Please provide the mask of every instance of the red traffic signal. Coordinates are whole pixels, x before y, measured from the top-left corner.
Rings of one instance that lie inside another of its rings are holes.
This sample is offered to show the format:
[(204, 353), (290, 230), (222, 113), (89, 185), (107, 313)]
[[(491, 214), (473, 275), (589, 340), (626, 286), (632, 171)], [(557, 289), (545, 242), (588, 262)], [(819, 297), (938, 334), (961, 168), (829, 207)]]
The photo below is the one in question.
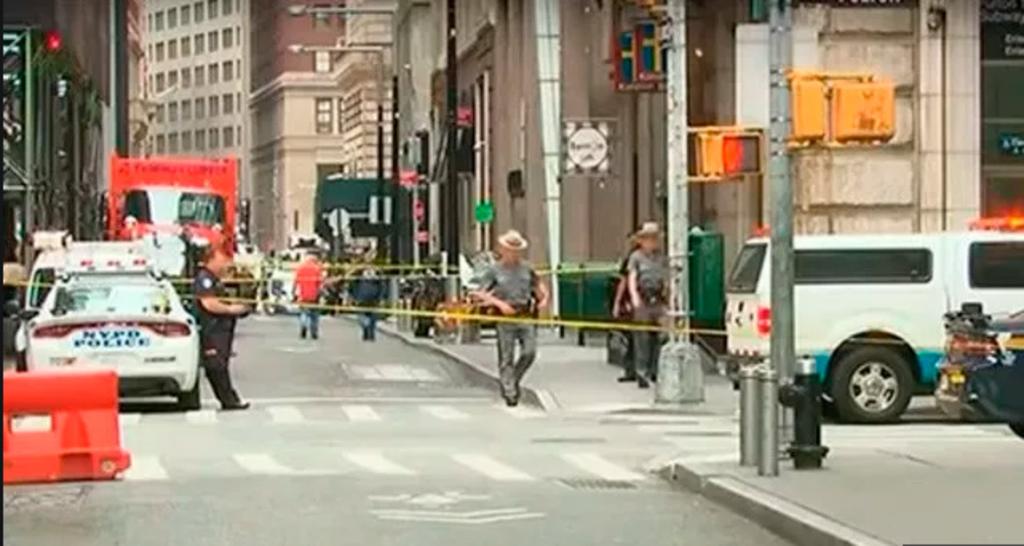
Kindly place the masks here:
[(43, 40), (43, 44), (47, 51), (54, 52), (62, 48), (62, 38), (58, 31), (48, 31), (44, 33)]
[(753, 174), (759, 174), (762, 170), (762, 139), (759, 134), (748, 132), (709, 132), (702, 134), (698, 134), (697, 142), (698, 146), (696, 159), (697, 175), (705, 177), (717, 177)]

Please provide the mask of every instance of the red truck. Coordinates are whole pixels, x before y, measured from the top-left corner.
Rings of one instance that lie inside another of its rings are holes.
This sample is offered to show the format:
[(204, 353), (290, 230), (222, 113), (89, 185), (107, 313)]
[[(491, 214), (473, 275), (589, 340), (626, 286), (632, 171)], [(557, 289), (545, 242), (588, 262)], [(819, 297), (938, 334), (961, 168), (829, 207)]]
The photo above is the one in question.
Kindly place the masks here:
[(195, 242), (203, 240), (212, 245), (221, 245), (229, 254), (234, 255), (235, 240), (238, 163), (236, 158), (203, 159), (193, 158), (124, 158), (113, 156), (110, 163), (110, 185), (108, 193), (108, 238), (114, 240), (134, 240), (151, 233), (182, 234), (189, 240)]

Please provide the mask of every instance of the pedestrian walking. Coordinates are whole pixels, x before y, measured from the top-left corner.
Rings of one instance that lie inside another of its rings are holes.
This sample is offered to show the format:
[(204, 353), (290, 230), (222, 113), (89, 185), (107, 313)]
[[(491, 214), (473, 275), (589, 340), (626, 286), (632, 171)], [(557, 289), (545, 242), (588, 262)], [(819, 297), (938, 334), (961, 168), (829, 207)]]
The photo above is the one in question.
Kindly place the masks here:
[[(660, 250), (660, 230), (657, 223), (647, 221), (636, 234), (636, 243), (638, 248), (631, 253), (627, 265), (628, 272), (627, 281), (634, 322), (638, 325), (651, 327), (660, 326), (666, 312), (669, 288), (667, 263)], [(639, 388), (649, 388), (649, 382), (657, 381), (657, 372), (661, 346), (661, 332), (656, 330), (635, 330), (633, 338), (634, 370)]]
[(319, 327), (320, 311), (318, 307), (322, 290), (324, 285), (324, 269), (315, 251), (308, 251), (295, 271), (294, 288), (295, 300), (299, 304), (300, 334), (300, 339), (306, 339), (308, 334), (313, 340), (319, 339)]
[(374, 309), (378, 307), (385, 296), (385, 289), (383, 281), (372, 266), (368, 266), (359, 273), (350, 290), (353, 300), (357, 306), (363, 309), (359, 314), (358, 318), (362, 331), (362, 340), (367, 341), (375, 341), (378, 315)]
[[(516, 407), (520, 399), (520, 381), (536, 359), (537, 351), (537, 325), (529, 323), (548, 302), (548, 290), (531, 266), (522, 259), (522, 253), (528, 248), (528, 243), (518, 231), (510, 230), (498, 238), (498, 260), (484, 272), (481, 278), (481, 289), (473, 294), (485, 304), (494, 306), (504, 318), (524, 318), (528, 321), (520, 322), (499, 320), (496, 325), (498, 340), (497, 347), (498, 365), (502, 395), (509, 407)], [(516, 356), (517, 344), (519, 349), (518, 360)]]
[[(632, 300), (629, 291), (629, 264), (632, 253), (640, 248), (635, 233), (631, 233), (629, 239), (629, 248), (621, 261), (613, 293), (611, 310), (613, 319), (620, 322), (632, 322), (633, 311)], [(621, 362), (624, 374), (617, 379), (619, 383), (634, 382), (638, 380), (635, 364), (633, 336), (633, 331), (626, 329), (610, 331), (611, 344), (621, 358)]]
[(249, 402), (243, 402), (233, 386), (229, 370), (235, 328), (237, 319), (249, 313), (249, 308), (243, 305), (224, 301), (225, 291), (221, 278), (231, 265), (231, 259), (221, 247), (208, 247), (200, 268), (194, 277), (193, 288), (200, 331), (201, 363), (211, 387), (223, 410), (244, 410), (250, 407)]

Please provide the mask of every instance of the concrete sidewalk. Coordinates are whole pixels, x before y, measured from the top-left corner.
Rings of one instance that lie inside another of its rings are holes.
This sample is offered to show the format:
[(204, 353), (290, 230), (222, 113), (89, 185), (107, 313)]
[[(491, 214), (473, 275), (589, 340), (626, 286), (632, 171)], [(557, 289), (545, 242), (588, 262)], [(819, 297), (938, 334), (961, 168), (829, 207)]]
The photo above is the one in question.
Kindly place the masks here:
[[(633, 383), (618, 383), (617, 378), (623, 373), (619, 367), (607, 364), (605, 346), (578, 346), (575, 334), (561, 339), (554, 330), (541, 330), (539, 334), (538, 360), (523, 379), (524, 403), (540, 406), (548, 411), (588, 412), (599, 413), (651, 410), (659, 409), (654, 404), (654, 388), (640, 389)], [(380, 323), (382, 333), (399, 338), (408, 343), (443, 354), (458, 361), (496, 382), (497, 372), (495, 339), (485, 339), (473, 344), (438, 344), (431, 339), (415, 338), (411, 333), (399, 332), (392, 323)], [(672, 409), (673, 413), (688, 413), (700, 415), (734, 415), (737, 405), (737, 396), (728, 380), (716, 375), (707, 375), (706, 379), (705, 402)]]

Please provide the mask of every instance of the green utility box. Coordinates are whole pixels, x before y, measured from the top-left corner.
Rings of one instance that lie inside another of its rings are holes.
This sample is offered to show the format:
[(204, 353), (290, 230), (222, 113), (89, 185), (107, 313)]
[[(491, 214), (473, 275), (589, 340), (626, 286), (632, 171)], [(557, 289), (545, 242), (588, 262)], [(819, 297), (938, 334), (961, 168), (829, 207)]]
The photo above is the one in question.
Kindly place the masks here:
[(689, 237), (690, 255), (689, 259), (690, 273), (689, 279), (691, 315), (692, 321), (697, 325), (710, 328), (719, 327), (724, 324), (724, 307), (725, 303), (724, 280), (724, 237), (721, 233), (705, 232), (691, 232)]
[(572, 321), (605, 321), (609, 319), (611, 311), (610, 307), (612, 291), (617, 277), (617, 265), (613, 263), (564, 263), (559, 269), (558, 281), (559, 297), (559, 315), (561, 319)]

